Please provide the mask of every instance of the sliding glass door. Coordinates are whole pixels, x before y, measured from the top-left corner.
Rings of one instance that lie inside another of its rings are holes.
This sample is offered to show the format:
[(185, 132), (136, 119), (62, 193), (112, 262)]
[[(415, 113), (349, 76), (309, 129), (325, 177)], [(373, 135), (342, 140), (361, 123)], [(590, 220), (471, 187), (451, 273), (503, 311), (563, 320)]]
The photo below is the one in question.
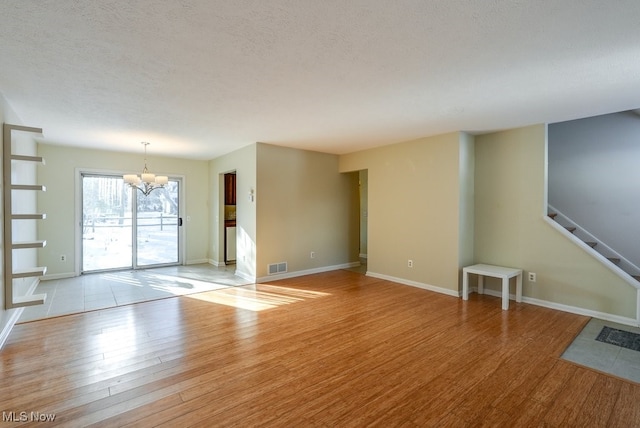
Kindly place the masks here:
[(115, 269), (140, 268), (180, 263), (180, 219), (179, 215), (180, 197), (180, 181), (172, 178), (164, 188), (154, 190), (147, 196), (125, 184), (120, 176), (97, 174), (82, 174), (82, 272), (101, 271)]
[(145, 267), (154, 265), (175, 264), (179, 263), (179, 241), (178, 237), (180, 220), (179, 215), (179, 182), (171, 179), (163, 188), (152, 191), (147, 197), (140, 192), (136, 191), (137, 201), (134, 218), (136, 219), (135, 224), (136, 247), (134, 263), (136, 267)]

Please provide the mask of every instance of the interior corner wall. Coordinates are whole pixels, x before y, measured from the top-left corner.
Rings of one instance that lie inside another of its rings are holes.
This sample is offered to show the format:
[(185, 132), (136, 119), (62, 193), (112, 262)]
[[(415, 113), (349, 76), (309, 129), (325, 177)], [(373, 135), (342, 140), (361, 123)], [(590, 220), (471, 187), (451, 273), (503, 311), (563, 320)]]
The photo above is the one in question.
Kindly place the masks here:
[(474, 238), (475, 216), (475, 140), (473, 136), (463, 132), (460, 133), (459, 188), (460, 199), (459, 206), (459, 266), (462, 267), (470, 265), (474, 263)]
[(209, 257), (214, 264), (224, 264), (224, 173), (236, 171), (236, 189), (237, 193), (236, 208), (237, 257), (236, 262), (236, 274), (250, 280), (256, 280), (256, 208), (259, 201), (259, 193), (253, 201), (249, 199), (249, 192), (257, 193), (256, 166), (256, 155), (257, 145), (253, 144), (220, 157), (209, 161), (209, 175), (210, 183), (209, 187), (210, 213), (211, 223), (209, 241)]
[[(435, 287), (453, 295), (459, 295), (460, 250), (460, 184), (461, 140), (458, 132), (365, 150), (340, 156), (340, 172), (368, 169), (368, 251), (367, 270), (370, 275), (383, 277), (414, 285)], [(470, 156), (471, 143), (465, 143)], [(408, 267), (408, 260), (413, 260), (413, 267)]]
[(257, 215), (257, 277), (262, 278), (268, 276), (268, 264), (287, 262), (289, 273), (319, 271), (346, 264), (358, 262), (359, 248), (358, 209), (358, 174), (341, 174), (338, 170), (338, 155), (288, 148), (259, 143), (257, 147), (257, 181), (259, 185), (256, 192)]
[[(525, 276), (523, 283), (523, 296), (545, 302), (609, 314), (632, 319), (636, 318), (636, 290), (550, 225), (546, 219), (547, 125), (536, 125), (512, 130), (477, 136), (475, 146), (475, 237), (474, 248), (476, 262), (520, 268), (527, 272), (537, 273), (537, 283), (530, 283)], [(499, 290), (497, 282), (488, 277), (486, 286)]]
[[(38, 169), (38, 182), (47, 186), (47, 191), (38, 195), (38, 209), (47, 214), (47, 219), (38, 223), (38, 238), (47, 240), (47, 246), (39, 251), (39, 265), (48, 267), (47, 275), (58, 276), (73, 276), (80, 264), (76, 252), (76, 245), (80, 232), (76, 223), (76, 192), (77, 176), (80, 170), (118, 174), (140, 171), (144, 160), (142, 156), (129, 153), (45, 144), (38, 144), (38, 154), (45, 159), (46, 164)], [(154, 173), (184, 177), (184, 199), (186, 212), (182, 215), (191, 219), (183, 223), (186, 244), (185, 253), (185, 263), (199, 263), (207, 260), (207, 240), (209, 224), (208, 192), (209, 188), (208, 162), (204, 161), (153, 156), (148, 156), (148, 163)], [(65, 262), (60, 261), (60, 254), (68, 255)]]

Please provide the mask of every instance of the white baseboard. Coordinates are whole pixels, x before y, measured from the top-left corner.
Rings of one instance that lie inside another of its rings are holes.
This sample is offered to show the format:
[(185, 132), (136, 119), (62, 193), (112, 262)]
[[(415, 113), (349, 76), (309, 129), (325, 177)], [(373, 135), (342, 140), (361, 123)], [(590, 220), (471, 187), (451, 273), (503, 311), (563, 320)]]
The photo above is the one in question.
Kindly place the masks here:
[(574, 314), (586, 316), (603, 320), (636, 327), (640, 326), (638, 320), (617, 315), (581, 308), (542, 300), (523, 296), (523, 302), (531, 304)]
[(12, 330), (24, 310), (24, 306), (19, 308), (11, 309), (12, 313), (4, 326), (0, 332), (0, 350), (3, 347), (8, 337)]
[(359, 256), (359, 258), (362, 258), (367, 259), (368, 256), (367, 253), (360, 253)]
[(460, 297), (460, 292), (424, 283), (386, 275), (373, 272), (367, 271), (366, 275), (372, 277), (411, 286), (455, 297)]
[[(555, 310), (586, 316), (603, 320), (636, 327), (640, 326), (640, 323), (635, 319), (612, 314), (571, 306), (529, 297), (523, 296), (522, 302)], [(502, 292), (485, 288), (483, 293), (485, 294), (500, 298)], [(515, 295), (510, 293), (509, 300), (515, 300)], [(477, 288), (473, 287), (471, 291), (477, 292)]]
[(294, 271), (280, 274), (270, 275), (262, 277), (257, 278), (257, 283), (261, 283), (265, 282), (278, 280), (291, 278), (325, 272), (336, 270), (345, 269), (360, 266), (360, 262), (350, 262), (350, 263), (328, 266), (310, 269), (299, 271)]
[(47, 274), (40, 279), (44, 280), (44, 281), (61, 279), (72, 278), (78, 276), (75, 272), (63, 272), (65, 273), (51, 274)]
[(257, 278), (254, 276), (241, 271), (236, 270), (233, 274), (249, 282), (254, 284), (257, 282)]
[[(10, 310), (14, 312), (12, 312), (7, 322), (0, 332), (0, 350), (3, 347), (8, 337), (24, 310), (24, 307), (15, 308)], [(36, 278), (29, 287), (27, 291), (26, 295), (33, 295), (37, 287), (40, 282), (40, 278)]]
[(208, 259), (196, 259), (194, 260), (187, 260), (185, 263), (185, 265), (204, 264), (210, 264), (212, 260)]

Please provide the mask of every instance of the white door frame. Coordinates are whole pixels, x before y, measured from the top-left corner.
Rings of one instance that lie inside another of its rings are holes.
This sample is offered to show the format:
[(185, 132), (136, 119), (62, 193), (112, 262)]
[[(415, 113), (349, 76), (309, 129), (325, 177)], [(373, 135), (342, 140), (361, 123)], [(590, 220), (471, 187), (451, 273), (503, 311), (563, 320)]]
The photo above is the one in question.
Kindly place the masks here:
[[(82, 190), (82, 174), (104, 175), (121, 176), (129, 171), (101, 169), (85, 168), (75, 168), (74, 179), (74, 193), (75, 215), (74, 240), (75, 244), (74, 269), (75, 276), (80, 276), (82, 269), (82, 221), (83, 217)], [(179, 229), (178, 238), (178, 265), (186, 265), (186, 220), (184, 214), (186, 212), (185, 193), (186, 179), (184, 175), (167, 174), (170, 179), (179, 180), (179, 210), (178, 217), (183, 219), (182, 225)]]

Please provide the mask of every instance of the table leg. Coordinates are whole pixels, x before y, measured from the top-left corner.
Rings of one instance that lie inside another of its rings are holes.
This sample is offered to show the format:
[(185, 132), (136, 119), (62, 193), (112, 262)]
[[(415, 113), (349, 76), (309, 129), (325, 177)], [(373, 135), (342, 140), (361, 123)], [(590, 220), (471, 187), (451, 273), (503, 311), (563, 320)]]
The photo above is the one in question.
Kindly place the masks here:
[(520, 273), (516, 278), (516, 302), (522, 302), (522, 273)]
[(506, 277), (502, 279), (502, 309), (504, 310), (508, 310), (509, 304), (509, 279), (510, 278)]

